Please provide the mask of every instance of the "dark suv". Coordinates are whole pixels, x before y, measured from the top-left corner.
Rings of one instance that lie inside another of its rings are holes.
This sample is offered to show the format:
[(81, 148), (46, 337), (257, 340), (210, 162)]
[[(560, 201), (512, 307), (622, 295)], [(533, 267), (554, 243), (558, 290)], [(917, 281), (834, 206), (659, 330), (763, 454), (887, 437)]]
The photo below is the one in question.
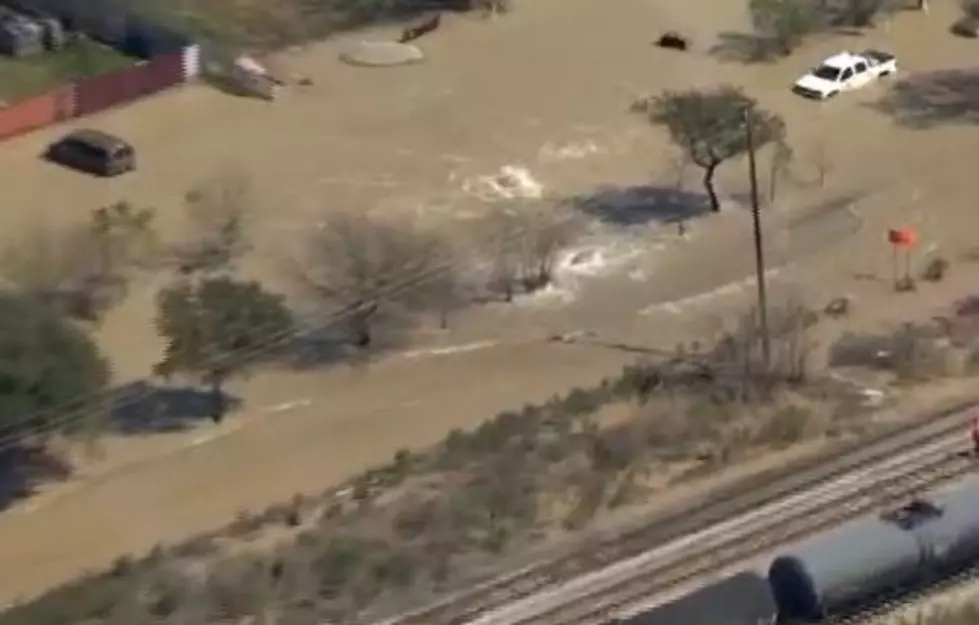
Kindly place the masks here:
[(108, 177), (116, 176), (136, 169), (135, 149), (122, 139), (100, 131), (84, 129), (74, 131), (49, 146), (45, 154), (48, 160), (74, 169), (101, 176)]

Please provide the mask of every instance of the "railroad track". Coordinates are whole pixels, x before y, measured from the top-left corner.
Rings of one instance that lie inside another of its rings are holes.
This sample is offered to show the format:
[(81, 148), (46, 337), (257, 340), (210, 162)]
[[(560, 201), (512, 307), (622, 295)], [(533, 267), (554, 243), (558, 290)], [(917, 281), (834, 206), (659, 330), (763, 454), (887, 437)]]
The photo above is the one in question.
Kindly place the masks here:
[[(665, 593), (725, 568), (767, 553), (782, 545), (802, 538), (879, 508), (904, 503), (911, 496), (954, 480), (979, 469), (979, 464), (959, 453), (945, 453), (914, 467), (913, 471), (864, 486), (837, 502), (822, 506), (817, 512), (807, 509), (791, 516), (779, 519), (771, 526), (751, 539), (738, 535), (719, 546), (708, 546), (703, 549), (686, 553), (684, 560), (646, 568), (612, 588), (600, 588), (578, 595), (562, 604), (527, 617), (508, 620), (509, 625), (597, 625), (611, 621), (647, 597)], [(844, 625), (856, 625), (857, 621), (848, 622)]]
[(581, 550), (530, 566), (411, 613), (388, 619), (378, 625), (463, 625), (490, 611), (539, 593), (566, 581), (629, 559), (683, 536), (687, 536), (748, 512), (878, 463), (889, 457), (896, 456), (958, 433), (968, 420), (966, 411), (975, 406), (975, 402), (963, 402), (941, 412), (924, 425), (904, 426), (879, 435), (869, 440), (856, 441), (837, 451), (832, 459), (822, 457), (782, 470), (782, 475), (766, 474), (753, 481), (736, 485), (738, 492), (712, 492), (690, 507), (661, 516), (640, 527)]

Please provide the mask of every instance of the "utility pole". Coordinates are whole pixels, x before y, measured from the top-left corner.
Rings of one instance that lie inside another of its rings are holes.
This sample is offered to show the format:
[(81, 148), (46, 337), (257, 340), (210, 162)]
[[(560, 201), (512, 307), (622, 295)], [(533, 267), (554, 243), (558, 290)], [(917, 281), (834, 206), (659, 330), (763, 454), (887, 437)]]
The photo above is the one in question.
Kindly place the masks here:
[(766, 375), (771, 369), (771, 350), (768, 320), (764, 251), (762, 233), (755, 149), (753, 130), (752, 112), (750, 108), (744, 112), (748, 155), (751, 194), (753, 229), (756, 267), (760, 328), (762, 336), (762, 352)]

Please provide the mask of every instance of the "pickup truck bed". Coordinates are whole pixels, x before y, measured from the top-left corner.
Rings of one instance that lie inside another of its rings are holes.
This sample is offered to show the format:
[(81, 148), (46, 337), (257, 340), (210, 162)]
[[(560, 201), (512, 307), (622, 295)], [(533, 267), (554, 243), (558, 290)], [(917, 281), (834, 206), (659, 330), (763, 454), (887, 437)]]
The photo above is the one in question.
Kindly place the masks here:
[(862, 52), (860, 55), (877, 64), (883, 64), (895, 61), (896, 57), (892, 54), (874, 49), (869, 49)]

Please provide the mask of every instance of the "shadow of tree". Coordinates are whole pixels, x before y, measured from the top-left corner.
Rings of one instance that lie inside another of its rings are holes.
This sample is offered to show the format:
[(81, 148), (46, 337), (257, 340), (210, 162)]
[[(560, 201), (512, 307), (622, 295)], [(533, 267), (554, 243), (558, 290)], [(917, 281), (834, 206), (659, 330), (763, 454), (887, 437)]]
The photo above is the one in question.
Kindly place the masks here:
[[(174, 432), (189, 429), (201, 421), (210, 420), (213, 408), (213, 397), (210, 392), (190, 387), (157, 386), (142, 380), (122, 387), (110, 411), (110, 428), (114, 431), (127, 435), (139, 435)], [(242, 399), (225, 393), (223, 400), (229, 411), (240, 407)]]
[(891, 116), (896, 123), (910, 128), (923, 129), (946, 123), (979, 124), (979, 70), (969, 69), (956, 69), (917, 73), (895, 83), (889, 91), (877, 101), (869, 105), (874, 109)]
[(373, 330), (370, 348), (360, 348), (351, 343), (349, 331), (342, 323), (336, 323), (326, 327), (300, 333), (283, 347), (277, 362), (293, 370), (302, 371), (323, 367), (342, 365), (358, 367), (367, 365), (376, 360), (405, 345), (412, 326), (413, 317), (410, 311), (391, 311), (386, 310), (377, 312), (372, 322)]
[[(157, 386), (144, 380), (118, 387), (108, 408), (107, 431), (133, 436), (182, 431), (190, 428), (200, 421), (210, 421), (213, 407), (213, 397), (209, 392), (194, 388)], [(19, 500), (32, 496), (43, 483), (68, 479), (72, 468), (41, 444), (34, 445), (22, 444), (0, 450), (0, 511)], [(225, 393), (224, 402), (230, 411), (241, 405), (241, 399)]]
[(71, 472), (70, 467), (64, 462), (42, 446), (23, 445), (13, 447), (0, 451), (0, 511), (19, 501), (35, 494), (42, 483), (67, 479)]
[(710, 212), (709, 200), (704, 193), (690, 191), (653, 185), (639, 185), (635, 186), (605, 186), (570, 199), (570, 204), (587, 215), (611, 224), (621, 226), (632, 226), (655, 222), (669, 224), (692, 219)]

